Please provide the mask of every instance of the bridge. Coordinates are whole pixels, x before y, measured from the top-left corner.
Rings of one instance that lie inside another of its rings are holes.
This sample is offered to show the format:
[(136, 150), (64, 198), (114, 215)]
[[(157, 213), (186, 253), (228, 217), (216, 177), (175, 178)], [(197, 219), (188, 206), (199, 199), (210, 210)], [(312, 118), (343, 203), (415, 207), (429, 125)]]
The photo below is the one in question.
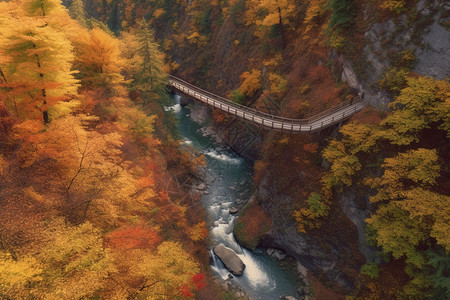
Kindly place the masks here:
[(364, 105), (361, 99), (357, 97), (351, 100), (342, 103), (332, 108), (306, 119), (292, 119), (269, 114), (243, 105), (238, 104), (227, 99), (206, 91), (176, 77), (170, 75), (168, 81), (169, 85), (182, 93), (200, 101), (210, 106), (254, 124), (268, 129), (291, 133), (310, 132), (318, 131), (331, 126), (349, 118), (350, 116), (363, 109)]

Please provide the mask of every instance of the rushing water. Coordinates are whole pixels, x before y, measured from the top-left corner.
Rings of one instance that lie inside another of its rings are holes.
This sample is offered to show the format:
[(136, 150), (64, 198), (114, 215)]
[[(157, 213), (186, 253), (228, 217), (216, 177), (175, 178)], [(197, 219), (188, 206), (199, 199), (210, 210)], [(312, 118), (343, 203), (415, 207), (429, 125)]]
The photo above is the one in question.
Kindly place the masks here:
[[(252, 299), (274, 300), (284, 295), (290, 295), (294, 296), (297, 294), (294, 279), (286, 274), (277, 261), (269, 257), (263, 250), (250, 251), (241, 247), (234, 238), (232, 231), (237, 217), (229, 214), (229, 208), (233, 206), (237, 198), (246, 200), (252, 195), (252, 167), (250, 163), (227, 148), (216, 144), (212, 139), (201, 134), (200, 130), (201, 126), (190, 119), (190, 109), (179, 106), (179, 96), (174, 96), (175, 105), (170, 108), (175, 112), (179, 122), (179, 131), (184, 143), (191, 145), (197, 150), (205, 154), (207, 165), (206, 179), (208, 184), (207, 192), (202, 198), (202, 203), (207, 212), (210, 237), (215, 245), (222, 243), (236, 252), (246, 266), (242, 276), (234, 277), (233, 281), (239, 286), (243, 288)], [(211, 252), (213, 259), (211, 269), (214, 275), (224, 280), (228, 278), (229, 272), (215, 255)]]

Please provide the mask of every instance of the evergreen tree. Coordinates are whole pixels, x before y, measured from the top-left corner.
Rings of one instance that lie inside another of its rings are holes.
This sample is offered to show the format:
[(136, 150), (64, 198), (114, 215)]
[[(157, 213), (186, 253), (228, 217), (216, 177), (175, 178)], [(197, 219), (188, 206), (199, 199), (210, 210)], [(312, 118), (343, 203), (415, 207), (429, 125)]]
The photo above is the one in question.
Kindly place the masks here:
[(162, 54), (159, 50), (158, 45), (154, 40), (154, 34), (148, 27), (147, 23), (144, 19), (139, 22), (139, 27), (136, 35), (139, 45), (137, 50), (142, 59), (140, 69), (136, 75), (135, 82), (144, 95), (147, 99), (150, 93), (163, 87), (166, 79), (166, 74), (164, 71), (164, 64), (162, 58)]
[(71, 4), (69, 8), (69, 15), (81, 25), (85, 27), (87, 27), (87, 23), (86, 12), (85, 12), (83, 0), (72, 0)]

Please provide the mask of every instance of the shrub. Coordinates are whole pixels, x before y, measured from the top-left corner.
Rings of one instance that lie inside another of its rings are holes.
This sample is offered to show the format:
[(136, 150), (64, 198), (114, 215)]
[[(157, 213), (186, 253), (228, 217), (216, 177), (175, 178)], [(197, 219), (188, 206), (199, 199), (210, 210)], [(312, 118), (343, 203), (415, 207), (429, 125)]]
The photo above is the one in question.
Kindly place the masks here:
[(233, 90), (230, 95), (230, 100), (234, 102), (239, 104), (243, 104), (245, 99), (245, 95), (238, 89), (234, 90)]
[(369, 264), (365, 264), (361, 267), (360, 272), (361, 274), (369, 276), (371, 279), (375, 279), (378, 278), (379, 274), (379, 268), (377, 263), (367, 263)]

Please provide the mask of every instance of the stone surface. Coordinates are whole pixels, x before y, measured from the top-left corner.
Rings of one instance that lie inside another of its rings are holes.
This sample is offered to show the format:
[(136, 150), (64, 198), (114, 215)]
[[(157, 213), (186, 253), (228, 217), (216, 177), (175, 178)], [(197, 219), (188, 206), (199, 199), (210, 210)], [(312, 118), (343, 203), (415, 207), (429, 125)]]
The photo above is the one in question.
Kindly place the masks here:
[(278, 249), (277, 249), (270, 248), (266, 251), (268, 255), (275, 259), (280, 260), (280, 261), (285, 259), (287, 256), (287, 254), (282, 251)]
[(233, 250), (221, 244), (214, 247), (214, 252), (217, 257), (223, 262), (225, 266), (232, 274), (237, 276), (242, 275), (243, 272), (245, 268), (245, 264), (242, 261)]
[(358, 234), (359, 248), (361, 252), (365, 257), (367, 261), (379, 261), (379, 257), (377, 254), (377, 247), (370, 247), (365, 243), (366, 225), (365, 221), (370, 215), (369, 210), (370, 206), (370, 202), (367, 196), (358, 198), (355, 194), (350, 192), (347, 192), (342, 194), (339, 198), (339, 202), (343, 211), (356, 227)]
[[(387, 104), (392, 100), (390, 95), (377, 89), (379, 80), (383, 78), (385, 72), (392, 68), (390, 54), (395, 53), (401, 53), (405, 51), (412, 51), (416, 57), (416, 61), (412, 70), (420, 75), (441, 79), (450, 78), (450, 31), (440, 24), (448, 22), (448, 17), (445, 21), (442, 16), (450, 7), (443, 7), (439, 1), (431, 1), (422, 0), (417, 2), (417, 12), (421, 18), (421, 22), (411, 24), (404, 14), (381, 23), (372, 24), (364, 34), (365, 46), (362, 53), (364, 61), (364, 66), (360, 62), (352, 64), (344, 57), (332, 53), (331, 58), (339, 63), (342, 69), (341, 80), (349, 85), (358, 95), (364, 95), (364, 101), (378, 109), (387, 109)], [(370, 19), (370, 15), (365, 17)], [(355, 73), (355, 69), (360, 70)]]
[(190, 104), (193, 100), (189, 97), (185, 95), (181, 94), (180, 101), (180, 105), (182, 106), (186, 106)]
[(442, 26), (436, 21), (430, 26), (430, 27), (428, 32), (423, 36), (422, 40), (425, 45), (424, 49), (418, 48), (416, 54), (418, 60), (416, 65), (413, 70), (419, 74), (433, 77), (439, 79), (450, 78), (450, 31)]
[(205, 183), (200, 183), (196, 188), (196, 189), (201, 190), (205, 190), (207, 186), (206, 185)]
[(282, 252), (283, 251), (276, 250), (273, 254), (272, 256), (276, 259), (282, 261), (280, 260), (284, 260), (287, 256), (288, 255)]
[[(326, 231), (316, 236), (307, 234), (299, 233), (294, 219), (280, 212), (291, 206), (291, 198), (279, 192), (272, 184), (271, 174), (267, 172), (257, 190), (257, 195), (260, 205), (271, 217), (273, 221), (273, 227), (270, 233), (265, 236), (259, 246), (270, 248), (283, 249), (287, 254), (300, 262), (308, 270), (321, 272), (331, 280), (337, 283), (346, 290), (350, 291), (354, 289), (352, 279), (347, 276), (336, 262), (340, 261), (352, 251), (346, 239), (357, 240), (357, 232), (355, 228), (350, 227), (346, 227), (345, 232), (336, 227), (336, 231)], [(365, 260), (361, 254), (358, 256), (347, 257), (346, 268), (351, 268), (358, 270)]]
[(231, 214), (235, 214), (239, 212), (239, 208), (235, 207), (231, 207), (229, 210), (230, 215)]
[(211, 115), (209, 107), (201, 104), (196, 101), (191, 110), (191, 112), (190, 116), (193, 121), (201, 125), (202, 125), (208, 122), (207, 121), (211, 119)]

